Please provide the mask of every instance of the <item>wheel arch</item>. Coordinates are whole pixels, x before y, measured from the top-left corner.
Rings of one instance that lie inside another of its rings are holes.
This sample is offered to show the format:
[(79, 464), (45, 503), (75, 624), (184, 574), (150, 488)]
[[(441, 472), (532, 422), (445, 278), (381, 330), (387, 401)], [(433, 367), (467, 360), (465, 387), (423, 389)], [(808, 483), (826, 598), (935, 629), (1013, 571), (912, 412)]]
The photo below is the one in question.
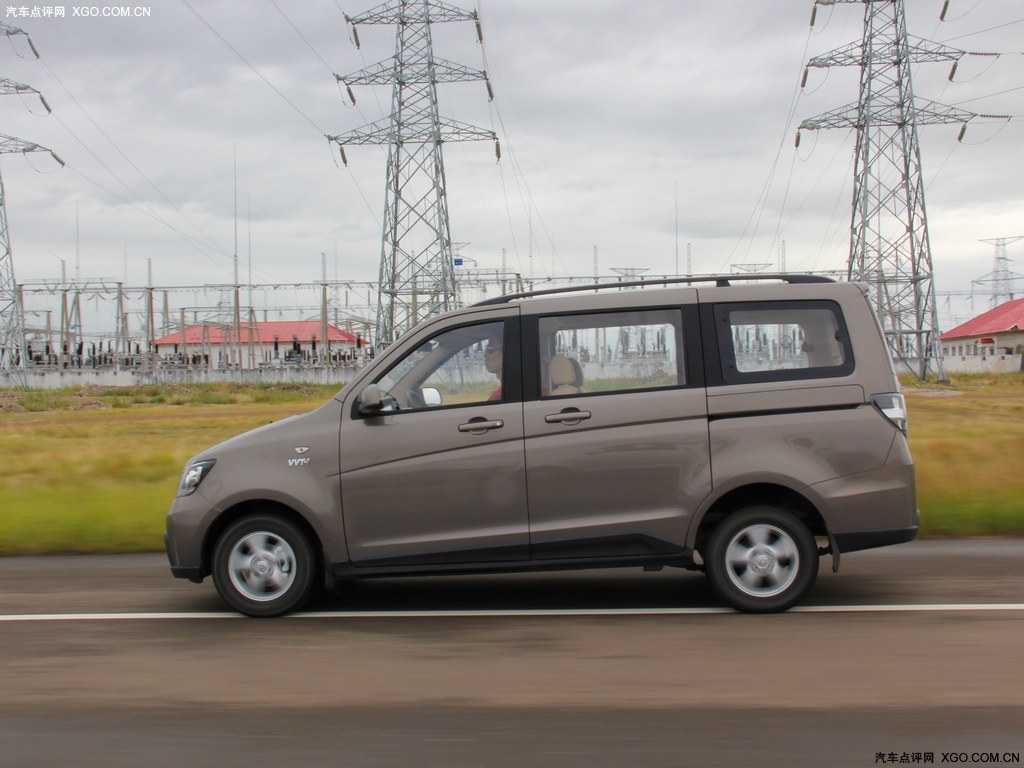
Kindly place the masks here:
[(702, 553), (709, 537), (716, 526), (730, 515), (746, 507), (754, 505), (767, 505), (776, 506), (792, 513), (806, 525), (814, 537), (829, 537), (829, 532), (823, 516), (817, 507), (807, 496), (781, 484), (769, 482), (759, 482), (744, 485), (731, 489), (712, 502), (700, 518), (695, 528), (691, 529), (689, 546)]
[(213, 553), (219, 539), (227, 528), (243, 517), (261, 514), (272, 514), (283, 518), (299, 528), (307, 537), (316, 558), (316, 570), (322, 573), (324, 557), (323, 546), (319, 536), (315, 529), (303, 515), (292, 507), (278, 501), (267, 499), (252, 499), (237, 503), (222, 512), (207, 528), (202, 545), (202, 572), (204, 577), (212, 574)]

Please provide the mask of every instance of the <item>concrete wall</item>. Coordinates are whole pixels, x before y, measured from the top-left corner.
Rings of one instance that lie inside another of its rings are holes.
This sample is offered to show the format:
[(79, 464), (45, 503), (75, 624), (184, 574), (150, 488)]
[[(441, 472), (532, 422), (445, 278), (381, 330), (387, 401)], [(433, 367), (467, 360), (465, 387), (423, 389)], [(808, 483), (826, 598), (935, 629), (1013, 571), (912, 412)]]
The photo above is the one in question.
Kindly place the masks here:
[(947, 356), (943, 358), (943, 365), (946, 373), (1009, 373), (1024, 370), (1024, 355), (1011, 355)]
[[(21, 376), (29, 389), (54, 389), (99, 386), (129, 387), (150, 384), (205, 383), (233, 382), (278, 384), (282, 383), (335, 384), (339, 386), (353, 378), (358, 369), (345, 367), (281, 367), (247, 370), (202, 370), (166, 369), (147, 374), (136, 371), (97, 370), (93, 369), (58, 371), (36, 371), (28, 368)], [(12, 387), (17, 384), (7, 373), (0, 374), (0, 387)]]
[[(360, 368), (342, 367), (285, 366), (246, 370), (208, 370), (164, 369), (148, 374), (133, 370), (93, 369), (73, 369), (64, 371), (27, 369), (22, 375), (26, 385), (31, 389), (54, 389), (99, 386), (129, 387), (157, 383), (161, 384), (234, 382), (279, 384), (286, 383), (321, 384), (336, 384), (340, 386), (353, 378)], [(992, 355), (988, 356), (949, 356), (942, 358), (945, 373), (1007, 373), (1024, 370), (1024, 355)], [(594, 368), (600, 368), (603, 376), (616, 375), (614, 364), (583, 364), (585, 375), (589, 367), (592, 376), (597, 374)], [(18, 384), (8, 373), (0, 373), (0, 387), (14, 387)], [(910, 371), (897, 361), (897, 373)], [(630, 368), (630, 374), (636, 375), (636, 368)], [(620, 375), (627, 374), (624, 365)], [(652, 365), (652, 372), (659, 366)]]

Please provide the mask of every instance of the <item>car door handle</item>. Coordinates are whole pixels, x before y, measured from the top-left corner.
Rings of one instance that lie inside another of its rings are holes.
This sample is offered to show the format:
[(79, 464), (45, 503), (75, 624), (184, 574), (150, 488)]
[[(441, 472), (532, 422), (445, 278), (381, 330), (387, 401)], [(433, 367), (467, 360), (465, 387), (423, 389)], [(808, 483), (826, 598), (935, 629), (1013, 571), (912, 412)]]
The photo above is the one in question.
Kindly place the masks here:
[(545, 423), (562, 423), (571, 426), (579, 423), (584, 420), (591, 418), (591, 412), (574, 409), (566, 409), (556, 414), (549, 414), (544, 417)]
[(460, 432), (478, 435), (484, 434), (490, 430), (502, 428), (505, 425), (502, 419), (488, 420), (482, 417), (478, 417), (457, 426)]

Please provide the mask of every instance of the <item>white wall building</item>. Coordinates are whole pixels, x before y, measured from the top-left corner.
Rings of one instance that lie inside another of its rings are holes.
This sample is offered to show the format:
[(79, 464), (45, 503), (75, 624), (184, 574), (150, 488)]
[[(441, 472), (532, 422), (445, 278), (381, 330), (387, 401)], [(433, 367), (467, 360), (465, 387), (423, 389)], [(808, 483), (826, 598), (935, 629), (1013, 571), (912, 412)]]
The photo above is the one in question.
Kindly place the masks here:
[(944, 370), (948, 373), (967, 373), (976, 372), (1001, 373), (1024, 370), (1024, 299), (1016, 299), (1007, 302), (942, 334), (941, 339)]

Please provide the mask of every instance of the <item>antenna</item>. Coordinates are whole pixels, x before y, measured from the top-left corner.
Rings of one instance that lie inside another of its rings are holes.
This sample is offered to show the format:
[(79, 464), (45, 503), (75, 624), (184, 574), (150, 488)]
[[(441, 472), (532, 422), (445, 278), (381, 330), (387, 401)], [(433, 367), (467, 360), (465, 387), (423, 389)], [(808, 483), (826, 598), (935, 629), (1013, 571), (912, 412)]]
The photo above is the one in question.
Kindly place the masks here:
[(500, 160), (500, 147), (495, 133), (440, 116), (436, 84), (484, 80), (490, 98), (494, 98), (486, 71), (473, 70), (434, 56), (431, 27), (436, 23), (474, 21), (478, 39), (482, 43), (478, 14), (433, 0), (389, 0), (378, 7), (345, 20), (352, 27), (354, 43), (359, 47), (357, 25), (397, 24), (395, 56), (352, 74), (337, 77), (354, 103), (353, 85), (392, 85), (392, 104), (389, 118), (327, 139), (339, 145), (343, 162), (347, 165), (345, 145), (388, 145), (387, 171), (376, 327), (376, 346), (386, 346), (424, 317), (456, 307), (456, 292), (442, 143), (491, 139)]

